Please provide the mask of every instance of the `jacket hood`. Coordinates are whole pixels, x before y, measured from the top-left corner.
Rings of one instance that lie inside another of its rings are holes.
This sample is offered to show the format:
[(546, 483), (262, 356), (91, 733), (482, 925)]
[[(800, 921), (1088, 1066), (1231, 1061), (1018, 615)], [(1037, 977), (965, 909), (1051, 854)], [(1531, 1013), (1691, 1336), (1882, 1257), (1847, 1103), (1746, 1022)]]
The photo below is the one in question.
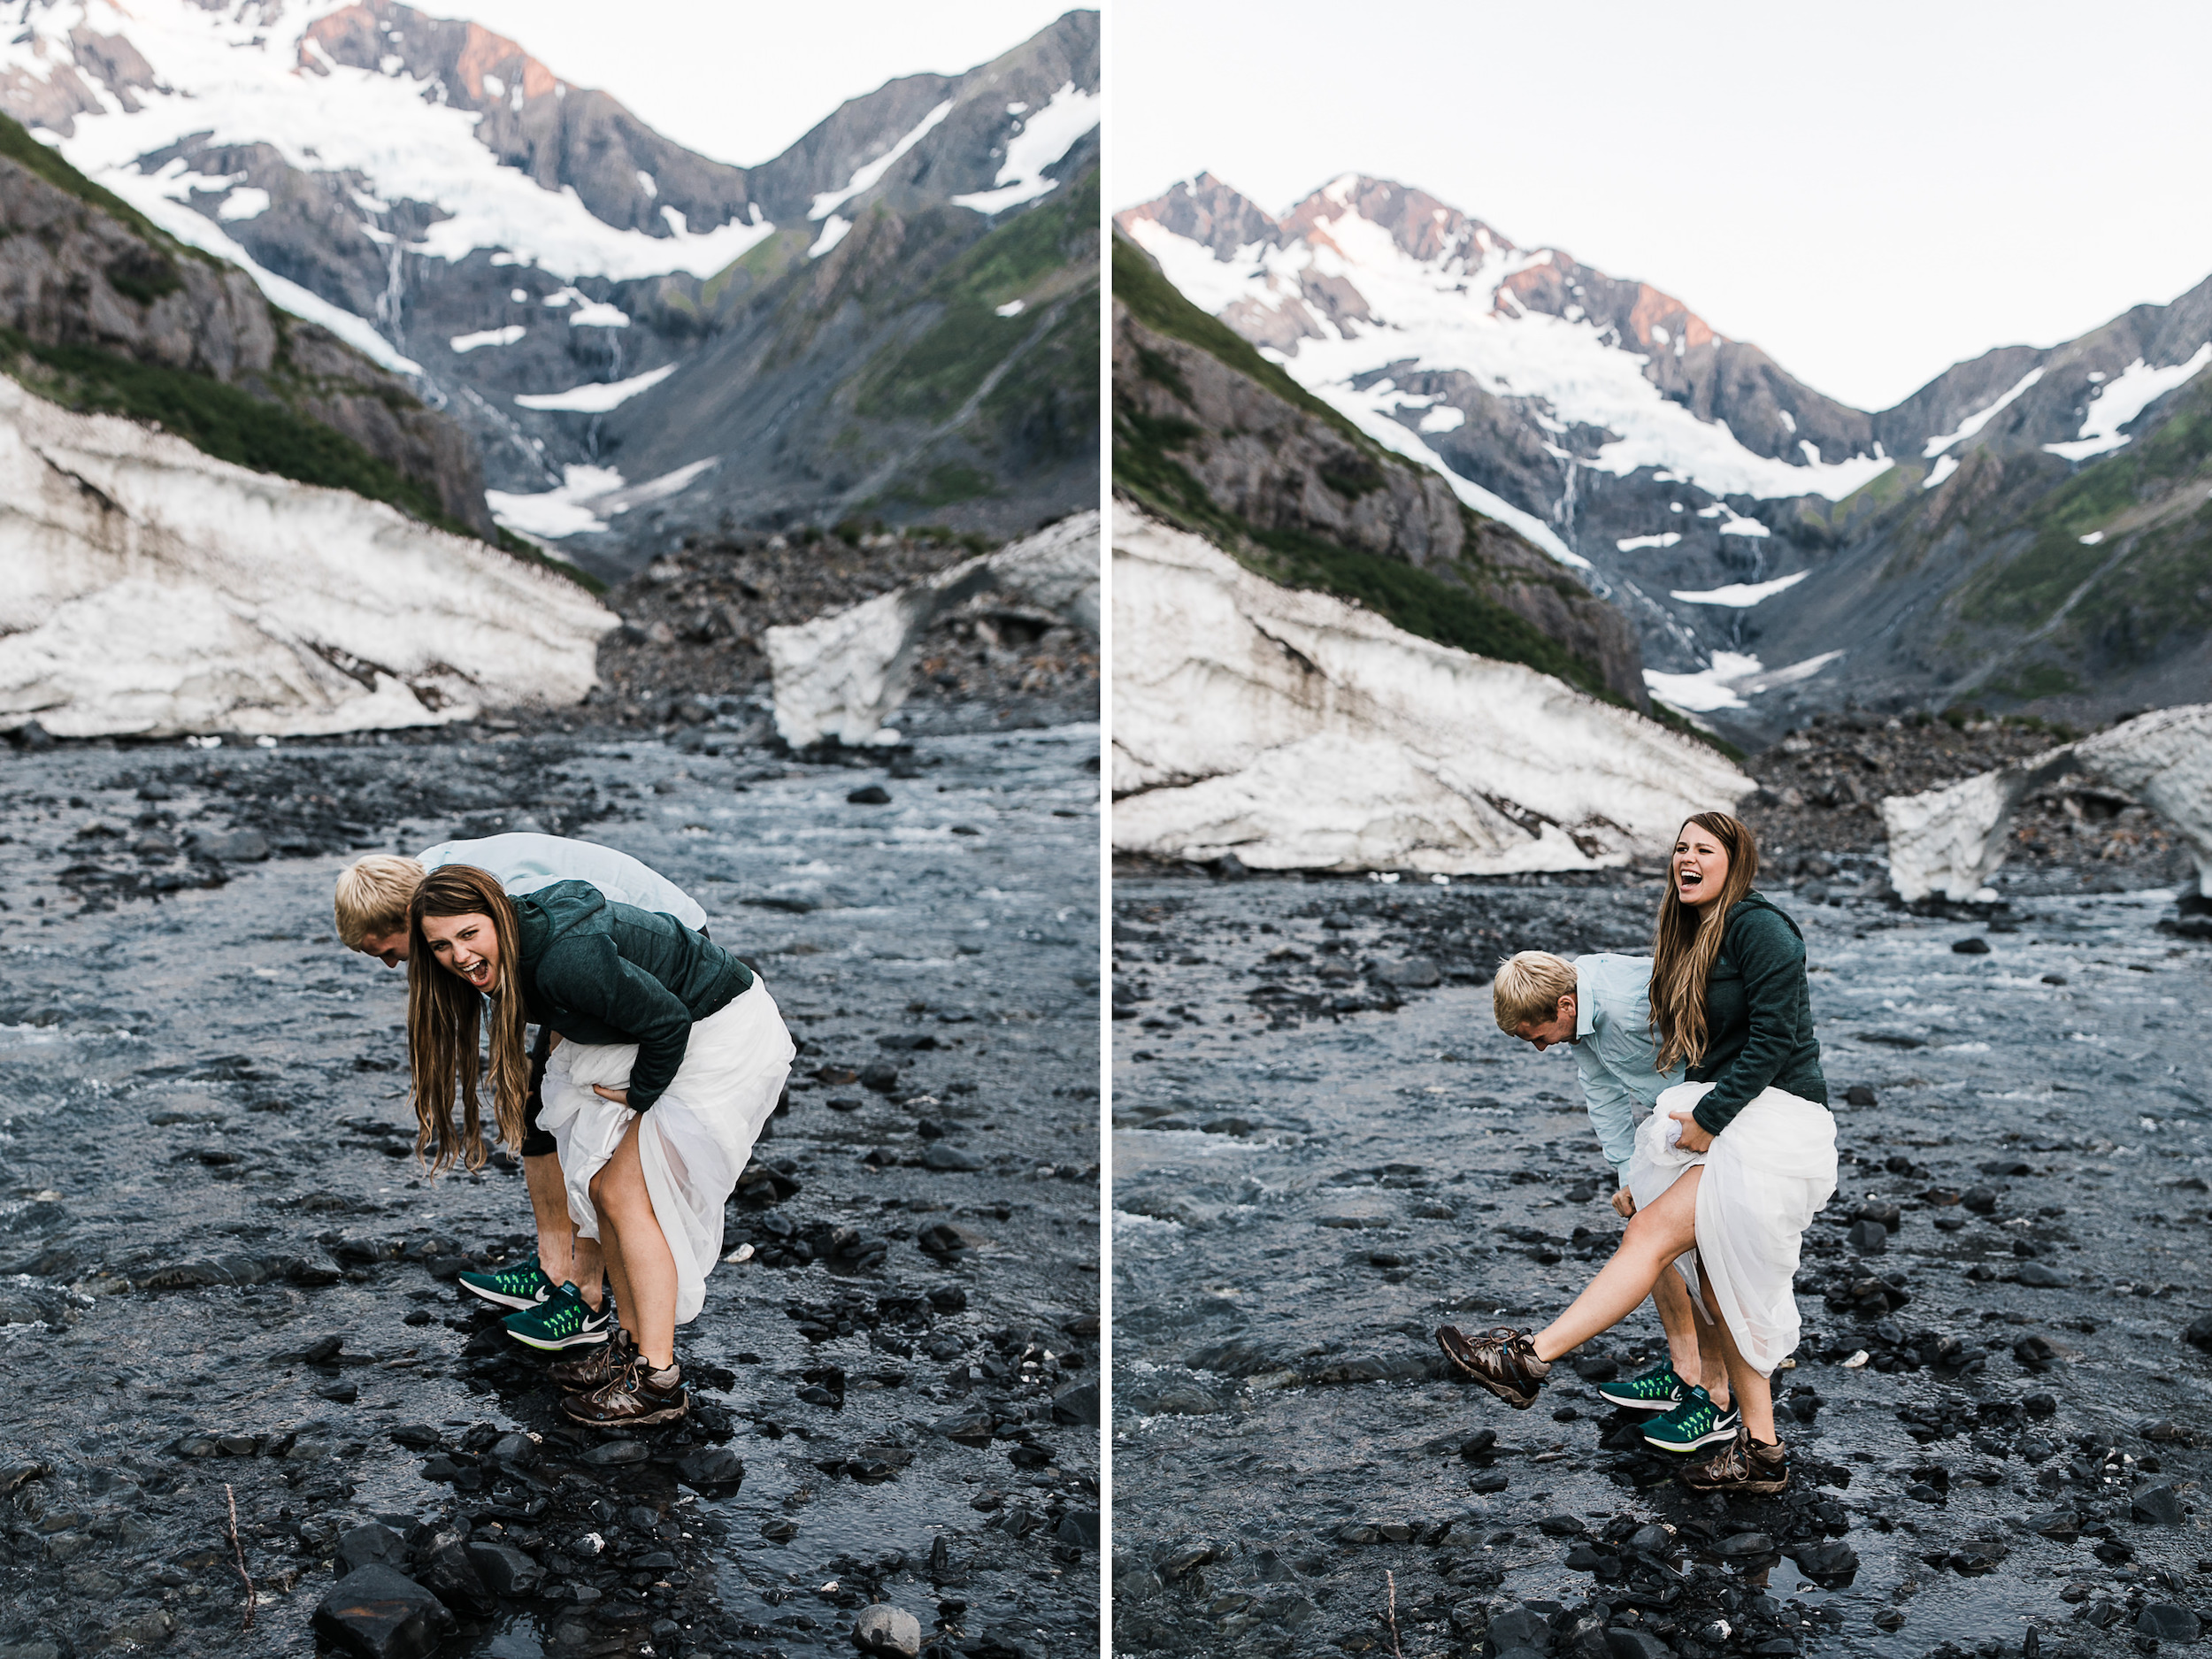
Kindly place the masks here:
[(1801, 941), (1803, 936), (1801, 929), (1787, 913), (1754, 888), (1732, 907), (1726, 919), (1731, 922), (1742, 913), (1754, 909), (1768, 910), (1779, 918)]
[(579, 879), (552, 883), (514, 899), (520, 949), (526, 959), (537, 960), (558, 938), (588, 925), (608, 908), (605, 897), (596, 887)]

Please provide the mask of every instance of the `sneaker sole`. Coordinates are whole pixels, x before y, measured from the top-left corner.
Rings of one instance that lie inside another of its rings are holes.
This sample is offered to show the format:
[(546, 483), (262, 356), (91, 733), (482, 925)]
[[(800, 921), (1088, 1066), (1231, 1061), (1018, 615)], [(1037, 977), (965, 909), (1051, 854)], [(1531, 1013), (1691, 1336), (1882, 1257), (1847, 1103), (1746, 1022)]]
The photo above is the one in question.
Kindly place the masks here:
[(1455, 1371), (1466, 1380), (1478, 1384), (1516, 1409), (1527, 1409), (1535, 1402), (1539, 1394), (1532, 1390), (1524, 1394), (1512, 1388), (1511, 1385), (1500, 1382), (1467, 1365), (1455, 1351), (1443, 1328), (1435, 1334), (1438, 1346)]
[(1677, 1409), (1684, 1402), (1680, 1396), (1664, 1400), (1647, 1400), (1621, 1397), (1601, 1388), (1598, 1391), (1601, 1399), (1618, 1409), (1667, 1413)]
[(603, 1328), (594, 1331), (582, 1331), (565, 1338), (545, 1338), (525, 1334), (509, 1328), (508, 1334), (515, 1340), (539, 1351), (557, 1352), (573, 1347), (606, 1342), (609, 1338), (608, 1329)]
[(1734, 1422), (1726, 1422), (1698, 1437), (1681, 1442), (1666, 1442), (1647, 1434), (1643, 1437), (1646, 1444), (1656, 1449), (1677, 1454), (1688, 1454), (1711, 1445), (1732, 1441), (1740, 1425)]
[(516, 1297), (457, 1280), (464, 1290), (487, 1302), (517, 1311), (527, 1310), (539, 1305), (543, 1299), (529, 1299)]
[(1741, 1494), (1748, 1495), (1775, 1495), (1786, 1491), (1790, 1484), (1788, 1477), (1775, 1480), (1749, 1480), (1736, 1482), (1719, 1481), (1706, 1483), (1686, 1479), (1684, 1483), (1693, 1490), (1724, 1494)]

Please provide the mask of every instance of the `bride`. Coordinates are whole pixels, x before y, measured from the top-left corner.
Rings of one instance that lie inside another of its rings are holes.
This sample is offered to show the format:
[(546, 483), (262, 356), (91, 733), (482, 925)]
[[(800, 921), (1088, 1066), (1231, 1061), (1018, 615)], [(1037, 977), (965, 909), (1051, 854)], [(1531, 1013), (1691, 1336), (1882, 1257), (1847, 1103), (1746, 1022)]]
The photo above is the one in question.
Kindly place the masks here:
[(1787, 1486), (1788, 1460), (1775, 1429), (1770, 1376), (1795, 1347), (1801, 1328), (1792, 1288), (1803, 1229), (1833, 1194), (1837, 1171), (1834, 1133), (1809, 1003), (1802, 934), (1787, 915), (1753, 889), (1758, 851), (1749, 829), (1727, 813), (1695, 813), (1680, 828), (1657, 921), (1649, 999), (1661, 1070), (1685, 1064), (1686, 1081), (1666, 1091), (1640, 1130), (1629, 1179), (1637, 1209), (1613, 1257), (1560, 1317), (1535, 1333), (1505, 1326), (1477, 1336), (1447, 1325), (1435, 1334), (1455, 1369), (1519, 1409), (1532, 1404), (1555, 1360), (1625, 1318), (1678, 1258), (1695, 1263), (1692, 1286), (1717, 1331), (1742, 1424), (1732, 1444), (1684, 1479), (1701, 1490), (1770, 1494)]

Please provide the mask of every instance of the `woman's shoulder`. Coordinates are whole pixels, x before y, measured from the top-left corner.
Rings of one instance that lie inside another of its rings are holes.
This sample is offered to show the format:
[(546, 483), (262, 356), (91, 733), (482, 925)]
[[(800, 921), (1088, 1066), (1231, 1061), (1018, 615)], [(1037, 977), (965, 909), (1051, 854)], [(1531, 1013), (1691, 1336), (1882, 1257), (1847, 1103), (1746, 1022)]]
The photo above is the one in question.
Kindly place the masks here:
[(1732, 947), (1762, 946), (1802, 952), (1802, 932), (1788, 915), (1755, 889), (1732, 906), (1726, 919), (1724, 942)]

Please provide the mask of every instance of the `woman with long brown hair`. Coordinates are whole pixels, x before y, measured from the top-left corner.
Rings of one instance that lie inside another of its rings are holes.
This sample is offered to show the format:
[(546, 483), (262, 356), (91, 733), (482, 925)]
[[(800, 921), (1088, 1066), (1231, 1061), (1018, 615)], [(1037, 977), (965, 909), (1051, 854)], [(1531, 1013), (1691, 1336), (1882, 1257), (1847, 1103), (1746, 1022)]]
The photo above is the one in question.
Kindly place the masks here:
[[(1759, 856), (1750, 830), (1727, 813), (1694, 814), (1679, 830), (1655, 932), (1649, 997), (1660, 1070), (1684, 1063), (1686, 1081), (1665, 1092), (1640, 1132), (1629, 1181), (1638, 1207), (1612, 1259), (1560, 1317), (1535, 1334), (1505, 1327), (1476, 1337), (1446, 1325), (1436, 1335), (1454, 1367), (1519, 1409), (1532, 1404), (1555, 1360), (1625, 1318), (1677, 1260), (1694, 1249), (1703, 1309), (1716, 1328), (1741, 1419), (1731, 1446), (1685, 1480), (1701, 1489), (1771, 1494), (1787, 1486), (1787, 1460), (1774, 1427), (1770, 1375), (1795, 1345), (1800, 1327), (1792, 1288), (1802, 1231), (1835, 1190), (1834, 1133), (1811, 1015), (1802, 936), (1793, 921), (1754, 889)], [(1701, 1389), (1673, 1416), (1694, 1412)]]
[(540, 1126), (556, 1136), (570, 1211), (580, 1237), (598, 1239), (617, 1299), (620, 1333), (583, 1359), (554, 1365), (568, 1417), (595, 1426), (671, 1422), (688, 1410), (673, 1345), (675, 1326), (696, 1317), (722, 1241), (723, 1207), (786, 1081), (795, 1048), (764, 984), (744, 964), (668, 915), (613, 902), (584, 881), (559, 881), (512, 899), (488, 871), (452, 864), (426, 877), (409, 907), (409, 1030), (419, 1145), (439, 1170), (460, 1157), (472, 1169), (483, 1164), (479, 1033), (488, 1008), (490, 1090), (502, 1140), (520, 1145), (530, 1069), (524, 1027), (538, 1023), (557, 1040), (544, 1075)]

